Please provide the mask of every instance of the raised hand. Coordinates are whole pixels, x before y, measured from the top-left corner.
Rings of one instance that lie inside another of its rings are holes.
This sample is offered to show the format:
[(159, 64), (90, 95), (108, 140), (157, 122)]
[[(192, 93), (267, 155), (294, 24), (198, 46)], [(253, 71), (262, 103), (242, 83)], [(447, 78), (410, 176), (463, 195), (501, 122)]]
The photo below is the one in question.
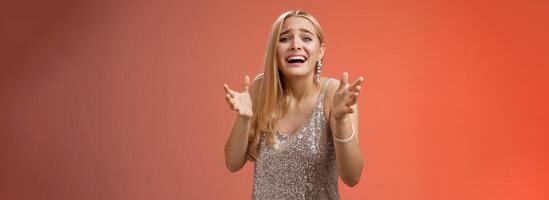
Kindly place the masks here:
[(361, 88), (360, 84), (364, 81), (362, 77), (357, 78), (350, 86), (348, 80), (348, 73), (344, 72), (341, 79), (340, 84), (335, 94), (332, 106), (332, 115), (336, 120), (343, 119), (346, 115), (354, 112), (353, 105), (356, 104)]
[(252, 118), (253, 114), (252, 109), (252, 102), (248, 91), (249, 87), (250, 81), (248, 76), (245, 76), (244, 83), (244, 90), (241, 92), (237, 92), (230, 89), (227, 84), (224, 84), (224, 89), (226, 94), (225, 98), (231, 109), (237, 112), (240, 116), (245, 118), (248, 119)]

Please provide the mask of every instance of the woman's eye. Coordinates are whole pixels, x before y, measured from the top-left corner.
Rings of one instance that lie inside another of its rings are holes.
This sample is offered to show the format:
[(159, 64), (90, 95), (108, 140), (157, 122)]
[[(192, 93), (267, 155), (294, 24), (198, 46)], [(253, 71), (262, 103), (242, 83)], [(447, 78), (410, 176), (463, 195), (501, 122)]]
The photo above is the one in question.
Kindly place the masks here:
[(304, 37), (303, 40), (306, 41), (312, 41), (312, 38), (310, 37)]
[(287, 37), (281, 37), (279, 40), (279, 42), (285, 42), (289, 40), (289, 38)]

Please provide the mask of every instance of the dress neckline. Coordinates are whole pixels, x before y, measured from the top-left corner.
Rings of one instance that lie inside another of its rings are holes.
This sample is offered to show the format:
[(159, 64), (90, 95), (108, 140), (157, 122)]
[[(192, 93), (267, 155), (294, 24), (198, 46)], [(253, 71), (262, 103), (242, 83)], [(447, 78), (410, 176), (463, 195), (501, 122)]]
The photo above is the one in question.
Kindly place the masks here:
[(326, 87), (328, 83), (329, 79), (325, 79), (321, 82), (323, 83), (321, 87), (322, 87), (319, 93), (318, 92), (317, 100), (316, 102), (313, 110), (307, 119), (294, 131), (290, 133), (283, 132), (279, 130), (278, 132), (277, 130), (277, 135), (284, 138), (290, 138), (295, 136), (299, 134), (306, 125), (310, 123), (311, 119), (314, 118), (314, 117), (316, 113), (318, 109), (319, 111), (319, 106), (324, 106), (322, 105), (318, 105), (322, 102), (322, 98), (324, 98), (327, 87)]

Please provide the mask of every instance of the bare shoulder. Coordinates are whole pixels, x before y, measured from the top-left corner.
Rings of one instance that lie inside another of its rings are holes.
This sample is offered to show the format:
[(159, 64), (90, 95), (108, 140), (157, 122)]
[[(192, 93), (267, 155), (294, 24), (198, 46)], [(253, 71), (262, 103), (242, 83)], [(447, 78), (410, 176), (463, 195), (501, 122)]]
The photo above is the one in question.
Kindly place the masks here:
[(339, 87), (340, 81), (337, 79), (329, 77), (325, 77), (323, 78), (330, 81), (327, 87), (325, 96), (324, 107), (326, 118), (329, 119), (334, 96), (337, 89)]
[(338, 79), (329, 77), (325, 77), (325, 79), (330, 80), (330, 82), (327, 88), (327, 89), (326, 93), (327, 92), (326, 96), (327, 95), (331, 94), (333, 96), (334, 93), (335, 95), (335, 92), (339, 86), (340, 82)]
[(253, 80), (253, 82), (257, 81), (258, 80), (262, 80), (264, 76), (264, 75), (265, 74), (261, 73), (257, 75), (256, 75)]
[(250, 84), (249, 89), (250, 95), (254, 95), (259, 91), (261, 83), (262, 83), (263, 79), (263, 73), (261, 73), (254, 77)]

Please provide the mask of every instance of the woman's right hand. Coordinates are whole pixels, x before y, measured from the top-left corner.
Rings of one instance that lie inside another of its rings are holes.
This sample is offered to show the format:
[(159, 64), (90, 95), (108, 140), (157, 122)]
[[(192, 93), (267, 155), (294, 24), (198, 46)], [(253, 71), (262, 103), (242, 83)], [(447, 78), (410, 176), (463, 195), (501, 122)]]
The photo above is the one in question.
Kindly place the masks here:
[(227, 84), (224, 84), (224, 87), (226, 95), (225, 98), (231, 109), (235, 111), (239, 114), (239, 116), (243, 117), (247, 119), (251, 119), (253, 115), (252, 108), (252, 102), (249, 93), (249, 87), (250, 81), (248, 76), (245, 76), (244, 83), (244, 90), (241, 92), (237, 92), (230, 89)]

